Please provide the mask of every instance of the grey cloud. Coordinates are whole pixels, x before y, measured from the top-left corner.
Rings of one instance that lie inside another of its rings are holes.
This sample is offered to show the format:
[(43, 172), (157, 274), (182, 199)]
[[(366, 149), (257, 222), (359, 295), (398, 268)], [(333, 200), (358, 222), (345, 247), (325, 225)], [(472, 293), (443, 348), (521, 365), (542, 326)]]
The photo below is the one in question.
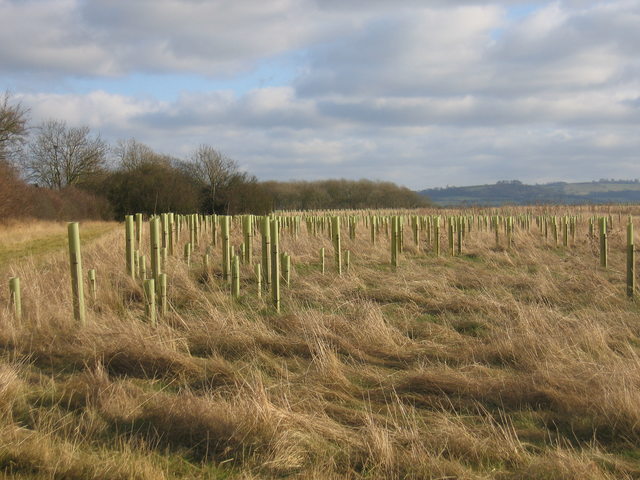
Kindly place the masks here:
[(91, 33), (83, 28), (78, 28), (73, 7), (69, 2), (54, 1), (42, 2), (28, 0), (23, 2), (14, 2), (0, 1), (0, 17), (1, 21), (0, 36), (0, 73), (32, 71), (47, 72), (58, 72), (70, 74), (89, 71), (96, 74), (105, 73), (105, 68), (109, 61), (108, 53), (91, 41)]
[[(430, 0), (428, 3), (423, 0), (398, 0), (391, 2), (387, 0), (313, 0), (318, 8), (322, 10), (348, 12), (356, 11), (360, 12), (367, 11), (397, 11), (403, 9), (408, 9), (413, 10), (423, 8), (454, 8), (458, 6), (481, 5), (488, 3), (478, 0)], [(490, 3), (508, 6), (523, 5), (531, 5), (532, 2), (528, 0), (503, 0)]]
[[(509, 27), (494, 48), (489, 51), (488, 60), (504, 63), (529, 64), (555, 64), (594, 49), (605, 49), (610, 52), (624, 57), (633, 56), (627, 60), (637, 59), (637, 46), (640, 42), (640, 31), (637, 27), (640, 20), (640, 2), (612, 2), (594, 6), (589, 10), (565, 11), (558, 7), (558, 15), (563, 17), (561, 21), (545, 30), (542, 19), (530, 18)], [(557, 10), (552, 7), (547, 7), (549, 11)]]
[(423, 94), (447, 94), (466, 91), (490, 80), (488, 68), (480, 64), (491, 29), (500, 23), (499, 10), (494, 7), (473, 7), (457, 10), (423, 10), (409, 14), (400, 13), (372, 19), (368, 24), (330, 43), (312, 49), (307, 74), (299, 79), (296, 85), (301, 95), (354, 94), (409, 96)]
[(488, 125), (537, 125), (541, 124), (564, 125), (627, 125), (640, 123), (640, 109), (637, 104), (637, 99), (617, 102), (613, 101), (610, 96), (594, 95), (592, 104), (586, 103), (583, 95), (552, 96), (547, 98), (533, 97), (512, 100), (495, 97), (462, 97), (397, 99), (325, 100), (318, 102), (318, 111), (326, 116), (340, 119), (355, 124), (371, 124), (381, 126), (410, 126), (433, 125), (465, 126)]
[(280, 0), (273, 2), (250, 0), (237, 1), (221, 0), (198, 2), (191, 0), (141, 0), (133, 2), (122, 0), (65, 0), (10, 2), (0, 0), (0, 16), (3, 20), (0, 35), (0, 73), (25, 71), (98, 76), (121, 75), (133, 72), (187, 72), (209, 75), (231, 74), (250, 69), (258, 59), (278, 54), (300, 46), (313, 35), (318, 24), (308, 10), (307, 0)]
[[(640, 2), (609, 2), (606, 7), (596, 4), (582, 10), (566, 10), (559, 4), (552, 4), (520, 22), (510, 22), (487, 14), (486, 21), (473, 21), (482, 11), (473, 6), (455, 10), (438, 10), (424, 15), (400, 16), (397, 21), (374, 21), (347, 36), (312, 50), (310, 68), (297, 84), (300, 94), (312, 97), (331, 94), (359, 94), (391, 96), (489, 94), (518, 95), (543, 92), (547, 90), (566, 91), (603, 85), (623, 78), (630, 65), (638, 66), (638, 57), (634, 50), (640, 42), (640, 31), (637, 27), (640, 10)], [(461, 29), (459, 37), (455, 35), (460, 22), (469, 22), (471, 28)], [(497, 28), (502, 33), (496, 38), (491, 38)], [(438, 29), (438, 19), (443, 26)]]
[(140, 113), (135, 120), (148, 127), (169, 130), (210, 127), (259, 128), (272, 130), (281, 128), (300, 129), (316, 128), (326, 126), (327, 121), (318, 114), (315, 102), (295, 98), (294, 91), (289, 87), (276, 88), (272, 87), (253, 90), (238, 98), (230, 92), (205, 94), (183, 94), (175, 102), (159, 104), (154, 110)]

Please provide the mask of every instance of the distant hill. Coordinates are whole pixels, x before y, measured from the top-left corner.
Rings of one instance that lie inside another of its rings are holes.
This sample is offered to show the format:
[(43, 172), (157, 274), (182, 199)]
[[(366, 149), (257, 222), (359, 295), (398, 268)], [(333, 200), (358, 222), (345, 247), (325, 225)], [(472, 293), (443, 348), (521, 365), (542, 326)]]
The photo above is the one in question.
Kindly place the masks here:
[(497, 184), (427, 189), (417, 193), (427, 196), (434, 204), (442, 206), (476, 205), (495, 206), (509, 204), (517, 205), (548, 204), (623, 203), (640, 203), (640, 181), (636, 180), (602, 180), (590, 182), (576, 183), (557, 182), (538, 185), (528, 185), (516, 180), (496, 182)]

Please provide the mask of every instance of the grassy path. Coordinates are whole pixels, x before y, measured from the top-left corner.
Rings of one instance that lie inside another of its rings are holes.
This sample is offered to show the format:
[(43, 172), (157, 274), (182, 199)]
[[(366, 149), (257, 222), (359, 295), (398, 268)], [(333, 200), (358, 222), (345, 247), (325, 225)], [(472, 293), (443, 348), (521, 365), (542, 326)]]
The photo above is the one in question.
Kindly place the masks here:
[[(44, 226), (37, 223), (35, 224), (27, 224), (21, 227), (9, 227), (0, 233), (0, 271), (17, 260), (32, 256), (38, 257), (63, 250), (67, 247), (67, 239), (66, 224), (56, 223)], [(85, 244), (97, 239), (118, 228), (120, 224), (113, 222), (88, 222), (81, 225), (81, 241)]]

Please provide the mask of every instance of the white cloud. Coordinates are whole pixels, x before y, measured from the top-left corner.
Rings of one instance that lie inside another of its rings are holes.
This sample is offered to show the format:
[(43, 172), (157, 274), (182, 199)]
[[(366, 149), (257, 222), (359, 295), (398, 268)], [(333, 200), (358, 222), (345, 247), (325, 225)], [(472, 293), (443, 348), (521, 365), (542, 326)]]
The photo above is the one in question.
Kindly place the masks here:
[(0, 15), (3, 27), (0, 31), (0, 72), (25, 71), (71, 73), (79, 75), (121, 75), (137, 71), (162, 72), (192, 72), (210, 75), (228, 74), (251, 67), (252, 63), (263, 57), (278, 54), (301, 45), (315, 30), (307, 2), (294, 0), (256, 1), (215, 0), (206, 2), (190, 0), (94, 0), (28, 0), (22, 1), (0, 0)]
[(50, 119), (60, 119), (76, 126), (86, 125), (98, 130), (106, 128), (111, 128), (115, 125), (120, 125), (123, 130), (134, 127), (131, 122), (134, 117), (158, 106), (152, 102), (144, 101), (119, 95), (110, 94), (102, 91), (97, 91), (84, 95), (54, 94), (19, 94), (15, 98), (28, 107), (31, 118), (37, 124)]

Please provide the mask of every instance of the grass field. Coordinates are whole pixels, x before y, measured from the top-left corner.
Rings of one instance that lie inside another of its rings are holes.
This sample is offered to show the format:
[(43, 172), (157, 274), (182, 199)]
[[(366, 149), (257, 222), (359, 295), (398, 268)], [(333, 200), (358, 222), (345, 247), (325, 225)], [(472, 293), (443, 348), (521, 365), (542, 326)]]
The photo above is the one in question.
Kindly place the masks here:
[[(67, 250), (67, 224), (62, 222), (28, 221), (18, 222), (14, 221), (0, 226), (0, 270), (18, 262), (24, 258), (40, 258), (48, 254)], [(91, 221), (83, 225), (83, 237), (85, 241), (91, 241), (119, 227), (116, 223)]]
[[(24, 320), (16, 323), (10, 314), (7, 288), (0, 292), (0, 471), (9, 479), (247, 479), (270, 478), (335, 479), (640, 479), (640, 304), (625, 297), (625, 209), (621, 222), (613, 208), (614, 224), (609, 236), (610, 269), (598, 268), (598, 239), (587, 236), (586, 209), (574, 245), (565, 249), (544, 241), (534, 224), (530, 232), (516, 231), (513, 248), (496, 247), (494, 233), (474, 230), (466, 237), (462, 256), (448, 257), (444, 236), (441, 257), (435, 257), (423, 238), (419, 252), (405, 227), (405, 250), (396, 270), (389, 265), (389, 242), (383, 235), (374, 247), (363, 224), (354, 243), (343, 230), (343, 248), (351, 251), (351, 269), (339, 277), (334, 273), (331, 242), (326, 235), (308, 236), (304, 228), (297, 240), (283, 233), (280, 249), (291, 254), (294, 267), (291, 286), (282, 290), (282, 313), (276, 314), (269, 304), (267, 291), (259, 300), (251, 265), (242, 266), (242, 298), (234, 302), (220, 276), (220, 250), (213, 251), (213, 271), (205, 272), (200, 260), (205, 248), (206, 231), (190, 270), (179, 257), (168, 259), (170, 311), (155, 330), (144, 321), (142, 286), (124, 274), (124, 228), (93, 236), (83, 250), (84, 268), (98, 271), (98, 301), (89, 303), (88, 324), (81, 328), (73, 321), (66, 255), (52, 252), (45, 265), (27, 256), (12, 264), (11, 273), (22, 278)], [(33, 238), (12, 242), (13, 251), (28, 251)], [(327, 273), (321, 275), (317, 250), (327, 250)], [(82, 225), (83, 242), (93, 235)], [(242, 241), (237, 230), (233, 238), (235, 246)]]

